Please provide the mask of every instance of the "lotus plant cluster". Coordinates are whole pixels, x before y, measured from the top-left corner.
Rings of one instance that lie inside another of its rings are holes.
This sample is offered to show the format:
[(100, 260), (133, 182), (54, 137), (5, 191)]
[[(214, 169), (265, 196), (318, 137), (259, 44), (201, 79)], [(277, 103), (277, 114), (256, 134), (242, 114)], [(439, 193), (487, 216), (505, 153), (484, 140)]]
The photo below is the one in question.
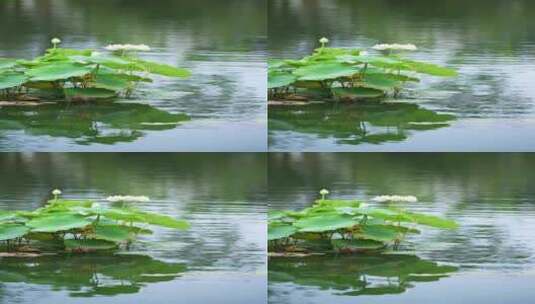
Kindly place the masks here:
[[(184, 230), (189, 228), (189, 222), (156, 213), (143, 211), (133, 206), (131, 196), (124, 196), (125, 200), (112, 199), (111, 202), (121, 202), (120, 207), (105, 206), (89, 200), (67, 200), (59, 198), (61, 191), (57, 189), (52, 192), (53, 197), (45, 206), (32, 211), (0, 211), (0, 241), (6, 244), (4, 248), (15, 251), (26, 252), (39, 252), (49, 250), (76, 252), (85, 252), (116, 249), (122, 246), (129, 247), (131, 243), (135, 241), (139, 235), (152, 234), (151, 226), (159, 226), (172, 229)], [(144, 196), (142, 201), (146, 201)]]
[[(392, 205), (373, 207), (363, 201), (351, 200), (333, 200), (324, 198), (329, 193), (325, 189), (320, 192), (322, 198), (316, 201), (313, 206), (299, 211), (270, 211), (268, 218), (268, 232), (269, 250), (273, 252), (292, 253), (326, 253), (330, 252), (349, 253), (384, 250), (389, 247), (396, 249), (407, 235), (420, 233), (420, 229), (427, 227), (442, 229), (457, 229), (457, 222), (436, 216), (408, 211)], [(391, 201), (403, 197), (390, 196), (387, 200)]]
[(268, 97), (272, 100), (278, 99), (287, 100), (310, 100), (315, 98), (320, 99), (346, 100), (379, 99), (391, 95), (397, 97), (407, 83), (420, 81), (419, 75), (423, 74), (435, 76), (449, 77), (458, 75), (455, 70), (428, 63), (405, 58), (404, 53), (418, 50), (414, 44), (377, 44), (369, 50), (327, 47), (329, 41), (326, 37), (319, 40), (321, 46), (310, 55), (298, 60), (269, 60), (268, 65)]
[(120, 44), (109, 45), (101, 52), (89, 49), (78, 49), (60, 48), (61, 40), (55, 37), (51, 42), (53, 47), (47, 50), (45, 54), (31, 60), (8, 58), (0, 58), (0, 98), (11, 100), (28, 100), (32, 101), (47, 100), (90, 101), (113, 98), (119, 96), (129, 97), (140, 83), (153, 81), (150, 75), (185, 78), (191, 74), (188, 70), (160, 63), (144, 60), (138, 56), (139, 52), (150, 52), (150, 47), (146, 45)]

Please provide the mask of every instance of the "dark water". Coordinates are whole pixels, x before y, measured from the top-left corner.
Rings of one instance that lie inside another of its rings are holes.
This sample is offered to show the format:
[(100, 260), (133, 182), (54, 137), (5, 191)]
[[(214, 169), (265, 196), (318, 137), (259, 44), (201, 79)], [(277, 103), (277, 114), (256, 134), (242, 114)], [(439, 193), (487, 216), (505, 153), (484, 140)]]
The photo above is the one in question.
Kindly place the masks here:
[(62, 154), (8, 154), (0, 155), (0, 210), (21, 209), (29, 210), (42, 206), (49, 197), (50, 189), (63, 188), (65, 198), (86, 198), (105, 203), (102, 198), (116, 194), (147, 195), (152, 201), (140, 204), (139, 209), (163, 213), (189, 221), (192, 227), (187, 231), (156, 229), (154, 234), (143, 238), (128, 251), (122, 251), (117, 256), (88, 254), (22, 259), (0, 258), (0, 303), (225, 303), (266, 303), (266, 284), (265, 171), (266, 158), (261, 154)]
[[(325, 126), (320, 122), (334, 119), (331, 113), (336, 106), (323, 105), (323, 111), (305, 108), (269, 111), (270, 129), (270, 149), (281, 151), (458, 151), (531, 151), (535, 149), (535, 90), (533, 85), (535, 76), (535, 2), (527, 0), (504, 1), (500, 0), (487, 1), (481, 0), (471, 1), (451, 0), (429, 1), (418, 0), (400, 1), (389, 0), (367, 1), (337, 0), (274, 0), (268, 2), (268, 57), (273, 58), (299, 58), (311, 52), (317, 46), (317, 40), (323, 36), (328, 37), (332, 47), (349, 47), (368, 48), (377, 43), (414, 43), (420, 48), (410, 57), (456, 68), (460, 75), (450, 79), (427, 77), (397, 102), (411, 103), (428, 110), (458, 117), (447, 127), (420, 130), (406, 134), (405, 138), (371, 143), (351, 140), (359, 135), (361, 121), (373, 128), (374, 121), (353, 118), (367, 111), (351, 106), (344, 109), (348, 114), (337, 123), (353, 130), (353, 135), (332, 130), (325, 137)], [(297, 111), (319, 115), (316, 128), (301, 129)], [(399, 124), (395, 121), (388, 124), (392, 129), (399, 129)], [(384, 105), (386, 113), (390, 106)]]
[(399, 253), (351, 257), (336, 256), (290, 259), (271, 258), (269, 262), (269, 303), (520, 303), (530, 303), (535, 296), (532, 286), (535, 282), (535, 198), (534, 180), (535, 156), (528, 154), (400, 154), (393, 153), (351, 154), (276, 154), (269, 155), (269, 203), (271, 209), (300, 209), (308, 206), (319, 196), (317, 192), (324, 187), (331, 190), (330, 198), (356, 198), (365, 200), (380, 194), (416, 195), (420, 200), (415, 203), (404, 203), (403, 207), (415, 211), (439, 215), (459, 221), (460, 229), (453, 231), (429, 230), (408, 240)]
[[(152, 47), (151, 52), (140, 54), (144, 58), (188, 68), (193, 72), (188, 80), (159, 78), (153, 84), (142, 87), (132, 99), (116, 101), (120, 109), (89, 109), (85, 107), (65, 107), (64, 112), (50, 105), (37, 108), (0, 108), (0, 150), (10, 151), (264, 151), (266, 146), (265, 61), (266, 14), (264, 1), (226, 1), (208, 0), (194, 1), (174, 0), (142, 1), (17, 0), (0, 2), (0, 57), (33, 58), (49, 47), (51, 37), (61, 37), (64, 47), (101, 49), (111, 43), (143, 43)], [(150, 117), (134, 116), (120, 124), (100, 119), (102, 116), (125, 115), (140, 110), (160, 113)], [(72, 129), (64, 127), (68, 119), (82, 121), (73, 124)], [(180, 118), (173, 120), (170, 115), (185, 115), (190, 119), (186, 122)], [(141, 123), (162, 128), (139, 128)], [(52, 127), (54, 121), (58, 123), (57, 127)], [(22, 123), (21, 117), (29, 118)], [(234, 18), (237, 13), (241, 18)]]

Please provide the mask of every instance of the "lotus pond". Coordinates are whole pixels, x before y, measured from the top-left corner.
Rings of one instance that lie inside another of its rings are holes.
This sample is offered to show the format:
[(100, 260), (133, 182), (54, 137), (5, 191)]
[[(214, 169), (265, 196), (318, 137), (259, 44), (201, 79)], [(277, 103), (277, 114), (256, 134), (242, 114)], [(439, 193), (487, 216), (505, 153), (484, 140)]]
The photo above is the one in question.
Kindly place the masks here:
[[(395, 242), (377, 250), (368, 246), (365, 251), (349, 253), (306, 254), (302, 249), (291, 255), (274, 255), (268, 260), (268, 297), (270, 303), (488, 303), (529, 302), (535, 295), (531, 287), (535, 281), (535, 193), (531, 185), (535, 177), (531, 170), (535, 165), (535, 157), (529, 154), (421, 154), (417, 155), (390, 153), (342, 154), (320, 153), (273, 153), (268, 156), (268, 193), (272, 220), (278, 221), (274, 210), (294, 210), (288, 215), (301, 217), (292, 226), (301, 230), (300, 242), (290, 241), (289, 245), (312, 244), (311, 231), (335, 218), (328, 204), (355, 204), (354, 199), (360, 200), (358, 209), (342, 207), (336, 210), (345, 213), (386, 215), (385, 209), (402, 210), (449, 220), (440, 224), (443, 228), (409, 224), (410, 228), (417, 228), (420, 233), (407, 233), (395, 249)], [(362, 237), (373, 238), (382, 242), (393, 234), (370, 227), (375, 224), (370, 222), (353, 230), (354, 240)], [(313, 218), (313, 214), (331, 212), (330, 217), (320, 222)], [(330, 190), (323, 201), (317, 190), (323, 188)], [(457, 222), (457, 229), (444, 229), (451, 221)], [(318, 252), (319, 243), (315, 241), (313, 252)], [(328, 225), (342, 225), (339, 221)], [(402, 222), (400, 226), (406, 226), (409, 222)], [(304, 242), (305, 232), (309, 234)]]
[[(264, 26), (265, 14), (263, 1), (231, 1), (224, 4), (211, 0), (192, 3), (185, 1), (161, 1), (149, 4), (143, 1), (133, 1), (126, 7), (119, 1), (73, 1), (55, 0), (44, 3), (40, 1), (12, 1), (0, 4), (1, 30), (3, 41), (0, 47), (0, 58), (20, 58), (16, 67), (11, 66), (0, 82), (5, 84), (26, 81), (21, 90), (2, 88), (0, 115), (0, 150), (7, 151), (198, 151), (262, 151), (266, 147)], [(155, 69), (142, 69), (137, 72), (122, 68), (120, 79), (105, 74), (115, 67), (99, 64), (98, 72), (94, 60), (101, 55), (134, 55), (137, 59), (180, 68), (182, 78), (154, 74)], [(49, 104), (41, 102), (38, 107), (32, 102), (16, 106), (3, 101), (52, 97), (76, 101), (114, 96), (118, 95), (115, 99), (81, 104), (69, 103)], [(40, 59), (53, 60), (66, 78), (57, 83), (48, 83), (51, 71), (34, 70), (33, 59), (43, 55), (50, 48), (55, 49)], [(142, 46), (134, 54), (124, 54), (112, 47), (126, 44)], [(242, 11), (245, 18), (229, 20), (225, 17), (234, 11)], [(64, 48), (78, 51), (67, 51), (68, 62), (58, 60)], [(138, 84), (134, 88), (130, 72), (134, 72)], [(62, 41), (53, 46), (49, 43), (55, 36)], [(7, 68), (11, 61), (2, 60), (0, 68)], [(91, 70), (92, 77), (88, 77), (84, 69)], [(26, 75), (27, 79), (18, 79), (19, 73)], [(93, 50), (92, 54), (81, 50)], [(230, 136), (239, 132), (241, 136)]]
[[(38, 154), (5, 154), (0, 156), (2, 183), (2, 194), (0, 198), (1, 237), (0, 260), (0, 303), (128, 303), (148, 301), (167, 303), (171, 299), (193, 303), (261, 303), (266, 301), (265, 174), (265, 156), (258, 154), (229, 155), (161, 154)], [(60, 187), (63, 192), (56, 197), (49, 191)], [(9, 231), (11, 240), (8, 249), (4, 238)], [(220, 291), (216, 294), (212, 293), (215, 287)], [(244, 178), (250, 182), (243, 184)]]
[[(369, 67), (394, 63), (374, 56), (382, 54), (372, 47), (386, 43), (414, 44), (418, 49), (403, 53), (403, 58), (448, 67), (459, 73), (456, 77), (419, 76), (420, 82), (407, 81), (400, 92), (375, 102), (372, 117), (369, 104), (326, 103), (301, 106), (270, 106), (268, 116), (270, 150), (277, 151), (523, 151), (533, 151), (535, 123), (535, 92), (531, 84), (535, 69), (535, 40), (531, 34), (534, 30), (533, 2), (529, 1), (496, 1), (490, 6), (484, 1), (472, 1), (468, 4), (458, 0), (446, 0), (435, 2), (413, 0), (400, 3), (388, 0), (374, 1), (357, 1), (331, 0), (316, 2), (297, 0), (276, 0), (268, 2), (268, 58), (273, 59), (285, 59), (300, 60), (322, 46), (318, 41), (322, 37), (328, 38), (325, 48), (360, 50), (369, 53), (365, 56), (353, 54), (345, 57), (345, 62), (362, 57), (360, 62), (368, 61)], [(374, 76), (357, 80), (357, 86), (367, 88), (361, 94), (369, 94), (390, 86), (393, 80), (400, 80), (398, 76), (391, 75), (390, 79), (378, 79)], [(291, 73), (304, 79), (328, 71), (324, 68), (320, 71), (300, 68)], [(425, 115), (412, 116), (395, 108), (415, 108), (425, 111)], [(349, 96), (347, 85), (338, 89), (338, 97)], [(333, 97), (316, 95), (314, 100), (327, 101)], [(305, 83), (299, 82), (297, 93), (303, 93)], [(310, 82), (305, 90), (311, 91)], [(488, 7), (482, 14), (481, 7)], [(290, 96), (299, 99), (303, 96)]]

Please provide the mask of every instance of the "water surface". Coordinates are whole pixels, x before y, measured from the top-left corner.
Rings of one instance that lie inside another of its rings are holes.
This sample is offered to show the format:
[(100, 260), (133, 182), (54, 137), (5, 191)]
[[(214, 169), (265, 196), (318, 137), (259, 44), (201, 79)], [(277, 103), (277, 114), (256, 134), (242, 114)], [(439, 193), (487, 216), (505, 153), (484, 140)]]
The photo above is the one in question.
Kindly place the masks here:
[(50, 197), (50, 189), (62, 188), (64, 198), (78, 198), (91, 199), (105, 205), (104, 198), (110, 195), (125, 194), (150, 196), (152, 202), (140, 203), (138, 207), (144, 210), (162, 213), (191, 222), (191, 228), (185, 232), (156, 227), (153, 235), (143, 237), (128, 250), (121, 250), (114, 256), (107, 254), (75, 254), (34, 258), (0, 258), (0, 303), (176, 303), (266, 303), (266, 293), (265, 162), (265, 156), (261, 154), (119, 154), (85, 154), (0, 154), (0, 193), (0, 210), (31, 210), (42, 206)]
[[(318, 196), (318, 190), (324, 187), (331, 190), (330, 198), (359, 199), (367, 200), (377, 195), (416, 195), (420, 200), (415, 203), (404, 203), (403, 207), (414, 211), (438, 215), (457, 220), (461, 228), (454, 231), (427, 229), (420, 235), (411, 236), (399, 251), (394, 253), (357, 256), (333, 256), (298, 259), (270, 258), (269, 263), (269, 303), (276, 303), (458, 303), (528, 303), (535, 295), (532, 287), (535, 281), (535, 192), (533, 188), (535, 157), (529, 154), (408, 154), (387, 153), (345, 154), (318, 153), (290, 154), (275, 153), (269, 156), (268, 180), (270, 209), (301, 209), (309, 206)], [(382, 206), (378, 202), (371, 206)]]
[[(102, 120), (86, 107), (63, 106), (59, 109), (46, 106), (40, 107), (0, 108), (0, 150), (11, 151), (264, 151), (266, 146), (265, 71), (265, 1), (230, 1), (203, 0), (194, 2), (180, 0), (136, 1), (16, 0), (0, 2), (0, 33), (3, 37), (0, 43), (0, 57), (32, 58), (41, 54), (48, 48), (52, 37), (61, 37), (63, 47), (100, 49), (111, 43), (142, 43), (151, 46), (151, 52), (139, 54), (144, 58), (190, 69), (193, 76), (186, 80), (156, 77), (154, 84), (142, 86), (132, 99), (115, 101), (124, 109), (144, 107), (151, 111), (158, 111), (165, 115), (187, 115), (189, 121), (133, 116), (131, 124), (164, 125), (163, 129), (144, 130), (128, 125), (118, 126)], [(83, 127), (96, 135), (80, 134), (79, 126), (74, 126), (72, 130), (65, 126), (68, 119), (80, 119), (94, 128)], [(50, 128), (43, 120), (44, 115), (50, 117), (51, 108), (57, 113), (58, 126)], [(110, 136), (130, 136), (129, 140), (106, 140)], [(31, 117), (27, 123), (21, 124), (17, 117)], [(116, 110), (99, 110), (112, 114)], [(230, 18), (239, 12), (241, 18)]]
[[(412, 132), (404, 138), (371, 143), (364, 141), (341, 141), (340, 137), (348, 137), (343, 133), (334, 132), (325, 137), (322, 121), (331, 119), (329, 112), (341, 105), (323, 105), (323, 116), (318, 118), (317, 126), (304, 132), (299, 127), (298, 119), (279, 115), (281, 110), (269, 110), (269, 121), (278, 123), (270, 125), (269, 138), (270, 149), (276, 151), (502, 151), (535, 151), (535, 90), (533, 84), (535, 74), (535, 2), (527, 0), (504, 1), (500, 0), (487, 1), (481, 0), (472, 1), (448, 0), (433, 1), (411, 0), (402, 2), (391, 0), (367, 1), (335, 0), (316, 1), (300, 0), (274, 0), (268, 2), (268, 57), (273, 58), (299, 58), (311, 52), (317, 46), (317, 40), (323, 36), (330, 38), (330, 46), (337, 47), (368, 48), (377, 43), (414, 43), (420, 48), (409, 56), (413, 58), (457, 68), (459, 76), (455, 78), (423, 77), (423, 81), (407, 92), (399, 102), (411, 103), (428, 110), (457, 117), (455, 122), (446, 127)], [(338, 122), (353, 130), (353, 136), (359, 136), (359, 120), (353, 119), (363, 111), (357, 107), (351, 106), (346, 109), (349, 114)], [(301, 107), (300, 112), (320, 113), (317, 108)], [(395, 120), (387, 124), (394, 129), (399, 127)], [(386, 113), (390, 106), (384, 105)], [(373, 125), (373, 120), (364, 122)]]

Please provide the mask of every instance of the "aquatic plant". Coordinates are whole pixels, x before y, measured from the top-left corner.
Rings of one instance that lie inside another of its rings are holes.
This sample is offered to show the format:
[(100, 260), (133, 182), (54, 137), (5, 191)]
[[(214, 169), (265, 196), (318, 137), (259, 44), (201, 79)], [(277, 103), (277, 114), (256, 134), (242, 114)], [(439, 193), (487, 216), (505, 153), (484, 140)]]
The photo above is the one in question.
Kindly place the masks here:
[(424, 226), (442, 229), (456, 229), (457, 225), (456, 221), (441, 218), (436, 216), (413, 212), (399, 208), (399, 206), (387, 206), (383, 208), (373, 208), (361, 201), (351, 200), (331, 200), (322, 198), (316, 201), (313, 206), (300, 211), (270, 211), (268, 217), (268, 235), (269, 247), (271, 251), (293, 252), (328, 252), (332, 251), (349, 253), (365, 251), (383, 250), (392, 244), (395, 250), (408, 234), (420, 233), (419, 226)]
[(372, 48), (381, 54), (371, 55), (366, 51), (359, 49), (333, 48), (325, 47), (329, 40), (323, 37), (320, 41), (321, 47), (314, 50), (314, 53), (299, 60), (269, 60), (268, 65), (268, 95), (270, 99), (308, 100), (314, 98), (344, 100), (352, 100), (382, 98), (390, 94), (397, 96), (405, 85), (409, 82), (419, 82), (418, 74), (446, 77), (457, 76), (456, 71), (451, 69), (432, 64), (405, 58), (399, 53), (418, 49), (413, 44), (383, 44), (377, 45)]
[(140, 83), (154, 81), (150, 78), (150, 74), (172, 77), (186, 78), (191, 74), (188, 70), (160, 63), (144, 60), (136, 54), (140, 51), (150, 51), (149, 47), (145, 45), (109, 45), (104, 53), (89, 49), (78, 50), (58, 47), (61, 42), (57, 37), (50, 41), (54, 46), (46, 51), (45, 54), (31, 60), (7, 58), (0, 58), (0, 97), (11, 100), (32, 100), (65, 99), (69, 101), (82, 101), (108, 99), (122, 95), (128, 97)]
[(58, 199), (60, 190), (53, 190), (54, 198), (44, 206), (33, 211), (0, 211), (0, 240), (6, 244), (6, 249), (27, 252), (38, 252), (45, 249), (74, 252), (83, 252), (115, 249), (123, 245), (127, 247), (140, 235), (153, 233), (146, 225), (154, 225), (174, 229), (182, 230), (190, 228), (188, 222), (160, 214), (143, 211), (122, 200), (121, 207), (106, 207), (89, 200), (70, 200)]

